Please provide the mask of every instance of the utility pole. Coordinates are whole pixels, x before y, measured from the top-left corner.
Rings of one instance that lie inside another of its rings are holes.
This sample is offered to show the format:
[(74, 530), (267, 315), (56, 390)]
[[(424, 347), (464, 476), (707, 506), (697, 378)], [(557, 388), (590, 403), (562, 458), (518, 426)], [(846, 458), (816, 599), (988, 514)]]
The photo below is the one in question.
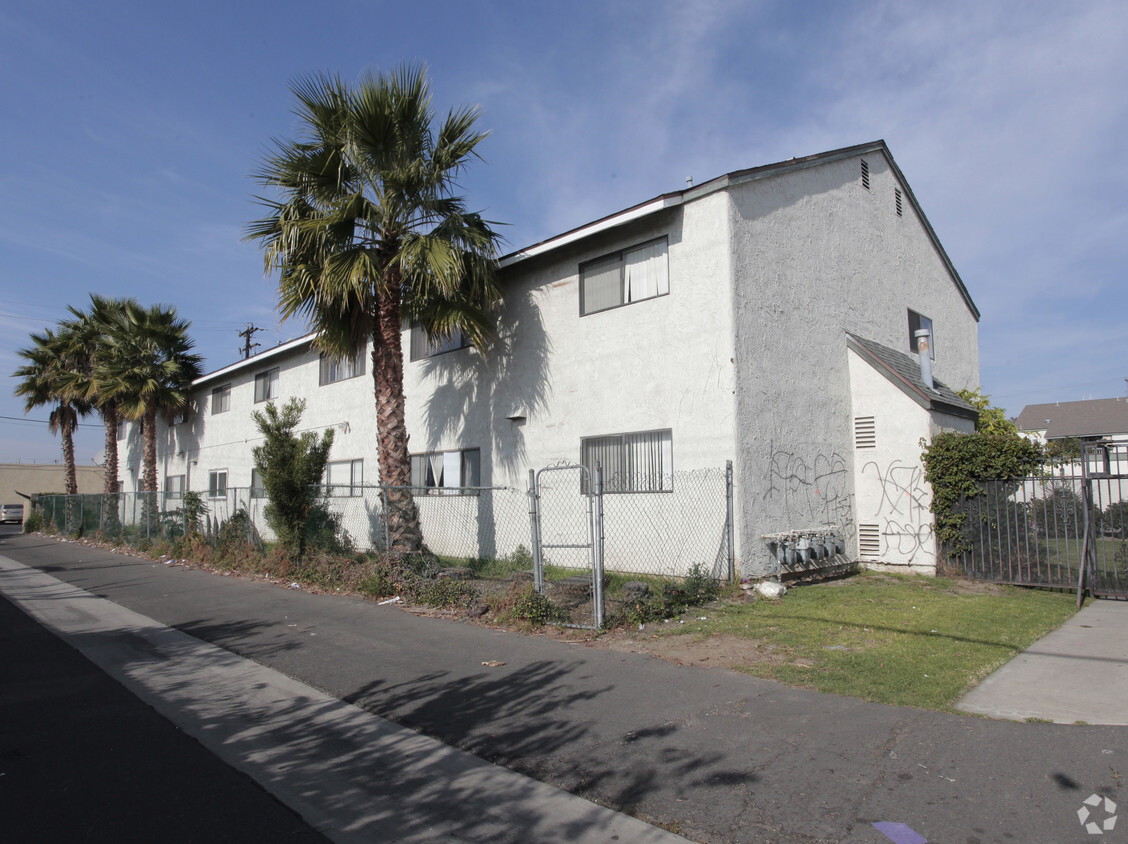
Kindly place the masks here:
[(244, 339), (244, 345), (242, 351), (244, 360), (249, 359), (252, 349), (261, 346), (257, 342), (252, 344), (251, 340), (254, 334), (265, 329), (253, 325), (253, 323), (249, 323), (244, 331), (238, 332), (238, 336)]

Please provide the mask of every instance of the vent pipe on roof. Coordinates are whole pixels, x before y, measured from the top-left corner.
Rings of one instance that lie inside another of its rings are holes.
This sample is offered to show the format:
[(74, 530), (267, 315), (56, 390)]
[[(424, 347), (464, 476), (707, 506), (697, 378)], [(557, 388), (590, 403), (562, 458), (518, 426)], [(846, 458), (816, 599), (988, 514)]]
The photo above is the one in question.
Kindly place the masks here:
[(929, 329), (920, 329), (914, 332), (918, 353), (922, 381), (927, 389), (934, 390), (934, 384), (932, 374), (931, 353), (930, 349), (931, 337)]

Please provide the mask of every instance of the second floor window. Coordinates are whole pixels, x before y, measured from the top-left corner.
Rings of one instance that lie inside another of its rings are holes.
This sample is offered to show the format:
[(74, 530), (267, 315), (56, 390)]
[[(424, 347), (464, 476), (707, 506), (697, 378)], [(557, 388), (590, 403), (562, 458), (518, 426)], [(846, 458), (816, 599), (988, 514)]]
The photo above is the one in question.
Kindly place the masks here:
[(231, 385), (227, 384), (212, 390), (211, 395), (211, 414), (214, 415), (230, 411)]
[(255, 402), (258, 403), (275, 399), (278, 397), (279, 376), (279, 369), (275, 368), (255, 376)]
[(320, 377), (319, 382), (321, 386), (326, 385), (360, 376), (365, 373), (365, 361), (366, 351), (362, 350), (352, 357), (338, 359), (322, 354), (320, 360)]
[(666, 237), (594, 260), (580, 266), (581, 283), (580, 287), (581, 315), (586, 315), (669, 293), (667, 242)]
[(457, 330), (448, 338), (429, 338), (426, 331), (417, 323), (413, 323), (411, 328), (410, 347), (410, 359), (413, 361), (468, 347), (470, 344), (461, 330)]

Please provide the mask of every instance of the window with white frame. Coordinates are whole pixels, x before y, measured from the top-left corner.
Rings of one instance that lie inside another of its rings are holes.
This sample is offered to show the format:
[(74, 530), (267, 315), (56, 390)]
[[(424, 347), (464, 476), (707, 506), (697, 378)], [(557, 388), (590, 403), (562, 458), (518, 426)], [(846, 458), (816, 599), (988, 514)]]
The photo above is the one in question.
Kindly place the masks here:
[(668, 294), (669, 286), (667, 239), (662, 238), (588, 262), (580, 266), (580, 295), (581, 315), (587, 315), (627, 304)]
[(189, 412), (187, 408), (182, 408), (174, 412), (169, 423), (174, 426), (185, 424), (189, 419)]
[(418, 322), (413, 322), (411, 327), (410, 344), (410, 359), (414, 361), (468, 347), (471, 345), (462, 330), (455, 330), (450, 337), (429, 337), (425, 329)]
[(230, 410), (231, 392), (231, 385), (227, 384), (214, 388), (211, 392), (211, 399), (210, 406), (212, 415), (223, 413)]
[(930, 358), (935, 360), (935, 349), (936, 343), (935, 334), (933, 330), (933, 324), (931, 319), (910, 309), (908, 309), (908, 318), (909, 348), (914, 353), (918, 353), (917, 340), (915, 334), (917, 330), (928, 329), (930, 337)]
[(330, 495), (336, 497), (342, 497), (359, 496), (363, 494), (363, 460), (358, 458), (353, 460), (334, 461), (327, 464), (325, 474), (325, 484)]
[(167, 475), (165, 481), (165, 498), (168, 500), (182, 499), (185, 491), (185, 475)]
[(126, 438), (128, 432), (127, 421), (124, 419), (119, 418), (117, 425), (117, 439), (121, 440)]
[(210, 498), (225, 498), (227, 493), (227, 485), (228, 473), (226, 469), (209, 471), (208, 494)]
[(366, 350), (361, 350), (351, 357), (337, 358), (324, 354), (320, 356), (320, 377), (319, 384), (322, 386), (364, 375)]
[(274, 368), (255, 376), (255, 403), (260, 403), (278, 398), (279, 374), (279, 368)]
[(581, 461), (594, 480), (596, 465), (602, 467), (603, 491), (609, 493), (632, 492), (666, 492), (672, 490), (673, 482), (672, 461), (672, 430), (666, 429), (585, 438), (581, 440)]
[(266, 498), (266, 492), (262, 474), (256, 469), (252, 467), (250, 489), (250, 498), (255, 499)]
[(431, 452), (411, 455), (411, 483), (413, 487), (425, 490), (431, 494), (476, 494), (475, 488), (481, 486), (480, 469), (480, 448)]

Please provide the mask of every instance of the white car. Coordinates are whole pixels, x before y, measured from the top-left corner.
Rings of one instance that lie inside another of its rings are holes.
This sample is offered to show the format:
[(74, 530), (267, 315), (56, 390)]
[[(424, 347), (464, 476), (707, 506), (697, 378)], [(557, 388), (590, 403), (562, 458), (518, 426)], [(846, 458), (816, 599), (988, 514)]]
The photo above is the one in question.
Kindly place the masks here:
[(5, 504), (0, 507), (0, 523), (8, 523), (10, 522), (20, 524), (23, 520), (23, 504)]

